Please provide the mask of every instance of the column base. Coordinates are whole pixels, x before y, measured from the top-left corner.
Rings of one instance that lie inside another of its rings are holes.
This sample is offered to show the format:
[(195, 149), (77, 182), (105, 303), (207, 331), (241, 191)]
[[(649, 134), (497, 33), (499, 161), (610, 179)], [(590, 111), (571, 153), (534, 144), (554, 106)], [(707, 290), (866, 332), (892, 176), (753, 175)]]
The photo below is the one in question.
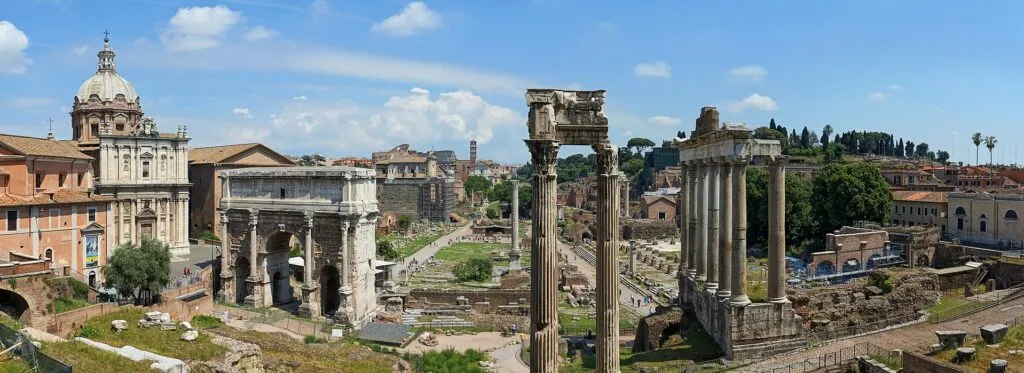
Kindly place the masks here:
[(321, 311), (319, 305), (319, 300), (317, 296), (319, 291), (318, 287), (314, 285), (306, 285), (304, 284), (301, 289), (302, 293), (302, 302), (299, 307), (298, 311), (300, 316), (314, 318), (321, 316)]
[(730, 305), (734, 307), (744, 307), (752, 303), (752, 302), (746, 294), (743, 294), (732, 297), (730, 301)]
[(723, 300), (727, 298), (731, 298), (731, 292), (727, 290), (720, 290), (716, 292), (716, 296), (723, 299), (719, 300)]
[(719, 287), (717, 282), (705, 282), (704, 287), (707, 290), (716, 290), (717, 292), (718, 287)]
[(780, 297), (776, 298), (769, 298), (768, 301), (770, 303), (780, 304), (785, 303), (790, 303), (788, 297)]

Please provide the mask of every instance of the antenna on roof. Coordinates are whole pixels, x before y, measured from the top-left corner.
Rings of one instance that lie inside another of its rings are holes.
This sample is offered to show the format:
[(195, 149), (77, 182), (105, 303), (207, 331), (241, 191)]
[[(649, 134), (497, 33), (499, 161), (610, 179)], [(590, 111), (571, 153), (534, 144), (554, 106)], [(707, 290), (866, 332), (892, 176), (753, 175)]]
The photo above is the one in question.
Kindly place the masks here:
[(49, 127), (47, 138), (49, 140), (53, 140), (54, 138), (52, 130), (52, 127), (53, 121), (51, 116), (49, 119), (48, 117)]

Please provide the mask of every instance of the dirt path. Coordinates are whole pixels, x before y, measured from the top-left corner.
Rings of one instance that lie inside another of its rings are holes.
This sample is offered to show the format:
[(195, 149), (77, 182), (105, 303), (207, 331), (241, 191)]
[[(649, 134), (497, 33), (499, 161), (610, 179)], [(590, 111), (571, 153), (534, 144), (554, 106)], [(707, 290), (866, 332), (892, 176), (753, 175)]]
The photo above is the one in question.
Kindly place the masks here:
[(496, 350), (489, 355), (496, 360), (496, 365), (498, 368), (498, 372), (505, 373), (530, 373), (528, 366), (523, 363), (519, 356), (523, 346), (519, 344), (502, 347)]
[(415, 253), (405, 258), (401, 263), (401, 269), (407, 268), (407, 265), (415, 259), (419, 263), (425, 263), (428, 259), (436, 254), (441, 249), (448, 246), (450, 240), (452, 243), (457, 242), (456, 238), (469, 234), (472, 231), (470, 225), (465, 225), (456, 228), (453, 232), (441, 237), (425, 246)]
[(978, 334), (979, 327), (989, 324), (1005, 322), (1023, 313), (1024, 298), (1019, 298), (972, 315), (958, 319), (936, 324), (925, 322), (901, 328), (833, 342), (823, 346), (788, 355), (779, 356), (744, 368), (743, 371), (754, 372), (784, 366), (816, 357), (821, 355), (838, 351), (844, 348), (849, 348), (857, 344), (866, 342), (888, 349), (900, 349), (910, 351), (920, 351), (937, 342), (934, 332), (938, 330), (964, 330), (971, 334)]

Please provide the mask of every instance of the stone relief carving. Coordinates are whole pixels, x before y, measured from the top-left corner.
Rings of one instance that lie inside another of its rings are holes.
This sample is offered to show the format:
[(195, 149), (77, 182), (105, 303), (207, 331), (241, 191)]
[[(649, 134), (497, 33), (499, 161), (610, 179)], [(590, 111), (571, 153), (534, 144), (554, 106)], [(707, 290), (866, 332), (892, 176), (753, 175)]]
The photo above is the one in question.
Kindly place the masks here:
[(163, 171), (166, 169), (167, 156), (166, 155), (162, 155), (161, 157), (160, 164), (160, 170)]
[(130, 171), (130, 157), (128, 154), (124, 154), (126, 155), (122, 158), (124, 159), (123, 166), (123, 170), (126, 171)]
[(550, 141), (526, 141), (531, 155), (531, 159), (536, 173), (542, 175), (556, 175), (557, 159), (559, 146), (556, 142)]
[(593, 145), (593, 149), (595, 150), (597, 158), (597, 169), (598, 173), (608, 175), (617, 173), (618, 158), (617, 149), (610, 143), (604, 142), (606, 143), (597, 144)]

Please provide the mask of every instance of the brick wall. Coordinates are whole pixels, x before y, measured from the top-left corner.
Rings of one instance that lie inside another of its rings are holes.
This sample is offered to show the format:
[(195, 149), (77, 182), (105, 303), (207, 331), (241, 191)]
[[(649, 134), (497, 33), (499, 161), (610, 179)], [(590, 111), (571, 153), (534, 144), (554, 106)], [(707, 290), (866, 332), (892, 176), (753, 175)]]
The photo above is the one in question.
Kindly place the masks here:
[[(445, 305), (457, 305), (456, 299), (461, 296), (468, 298), (470, 305), (480, 302), (490, 301), (490, 312), (497, 312), (499, 307), (507, 305), (511, 303), (518, 303), (520, 298), (526, 299), (529, 303), (530, 295), (530, 290), (491, 290), (477, 291), (413, 289), (406, 298), (405, 305), (408, 308), (426, 308), (432, 305), (436, 306)], [(426, 299), (426, 303), (422, 302)]]
[(420, 190), (419, 185), (413, 184), (383, 184), (378, 186), (379, 189), (378, 198), (379, 207), (380, 211), (390, 211), (395, 213), (400, 216), (407, 215), (414, 219), (419, 219), (418, 202)]
[(955, 366), (949, 363), (929, 358), (929, 357), (911, 352), (904, 351), (902, 355), (903, 357), (903, 368), (902, 372), (907, 373), (967, 373), (968, 371)]

